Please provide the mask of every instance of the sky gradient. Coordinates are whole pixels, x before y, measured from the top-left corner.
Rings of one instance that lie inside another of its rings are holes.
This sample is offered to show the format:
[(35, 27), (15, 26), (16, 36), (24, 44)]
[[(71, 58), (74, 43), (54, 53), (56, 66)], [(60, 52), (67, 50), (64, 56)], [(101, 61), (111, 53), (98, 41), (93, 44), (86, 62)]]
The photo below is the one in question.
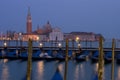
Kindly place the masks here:
[(42, 26), (46, 24), (48, 20), (49, 20), (52, 26), (55, 27), (60, 27), (63, 32), (70, 32), (74, 31), (89, 32), (100, 33), (106, 38), (120, 38), (120, 0), (0, 0), (0, 32), (4, 32), (7, 30), (12, 30), (10, 29), (20, 32), (20, 31), (25, 32), (26, 30), (26, 18), (28, 10), (29, 5), (31, 9), (32, 20), (33, 28), (34, 31), (36, 29), (38, 24), (42, 27)]

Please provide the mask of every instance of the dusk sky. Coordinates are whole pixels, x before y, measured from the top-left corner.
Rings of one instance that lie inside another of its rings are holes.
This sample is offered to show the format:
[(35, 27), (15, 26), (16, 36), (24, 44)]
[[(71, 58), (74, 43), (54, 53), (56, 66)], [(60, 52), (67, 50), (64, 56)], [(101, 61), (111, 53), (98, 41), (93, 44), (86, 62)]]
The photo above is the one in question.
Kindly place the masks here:
[(100, 33), (106, 38), (120, 38), (120, 0), (0, 0), (0, 32), (4, 32), (7, 30), (14, 30), (18, 32), (23, 31), (21, 32), (25, 32), (26, 30), (26, 18), (28, 10), (28, 6), (30, 6), (31, 10), (33, 29), (34, 30), (36, 29), (38, 24), (42, 27), (42, 26), (46, 24), (48, 20), (49, 20), (52, 26), (55, 27), (60, 27), (63, 32), (70, 32), (74, 31), (89, 32)]

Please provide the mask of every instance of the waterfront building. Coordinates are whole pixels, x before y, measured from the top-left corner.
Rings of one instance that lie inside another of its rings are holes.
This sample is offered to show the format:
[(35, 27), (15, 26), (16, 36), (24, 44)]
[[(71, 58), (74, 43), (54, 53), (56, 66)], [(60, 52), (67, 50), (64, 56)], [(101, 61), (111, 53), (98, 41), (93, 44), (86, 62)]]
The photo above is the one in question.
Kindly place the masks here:
[(22, 40), (25, 41), (29, 41), (27, 40), (32, 39), (34, 41), (40, 40), (39, 39), (38, 35), (39, 37), (39, 35), (33, 33), (29, 34), (25, 33), (22, 35)]
[(49, 34), (49, 40), (52, 41), (60, 41), (65, 40), (63, 38), (64, 36), (60, 29), (61, 28), (53, 28), (52, 32)]
[(103, 36), (100, 34), (96, 34), (95, 37), (95, 38), (97, 41), (101, 38), (99, 37), (103, 37), (104, 41), (105, 40)]
[(92, 32), (72, 32), (70, 33), (65, 33), (64, 35), (64, 39), (68, 38), (69, 40), (73, 40), (86, 41), (94, 41), (99, 40), (99, 37), (103, 35), (98, 35)]

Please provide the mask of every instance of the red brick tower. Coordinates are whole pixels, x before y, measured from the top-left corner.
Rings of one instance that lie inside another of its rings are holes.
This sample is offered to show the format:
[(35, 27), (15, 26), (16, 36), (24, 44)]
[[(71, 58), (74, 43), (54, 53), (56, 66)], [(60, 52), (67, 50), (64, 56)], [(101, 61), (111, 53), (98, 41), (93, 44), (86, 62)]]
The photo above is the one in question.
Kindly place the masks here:
[(30, 6), (28, 9), (27, 19), (27, 23), (26, 27), (27, 27), (26, 33), (28, 33), (28, 34), (32, 33), (32, 22), (30, 10)]

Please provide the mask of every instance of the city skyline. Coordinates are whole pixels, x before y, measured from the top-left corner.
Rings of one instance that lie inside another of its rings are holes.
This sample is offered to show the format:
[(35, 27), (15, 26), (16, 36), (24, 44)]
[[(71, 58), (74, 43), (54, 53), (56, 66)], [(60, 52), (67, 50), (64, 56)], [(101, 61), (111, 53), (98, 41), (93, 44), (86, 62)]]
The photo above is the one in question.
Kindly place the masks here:
[(26, 18), (28, 10), (29, 5), (31, 9), (33, 31), (34, 29), (36, 31), (38, 23), (41, 27), (49, 20), (52, 25), (52, 26), (56, 27), (57, 26), (61, 28), (63, 32), (70, 32), (74, 31), (87, 32), (93, 32), (102, 34), (105, 38), (120, 38), (119, 34), (120, 34), (119, 28), (120, 26), (120, 4), (119, 6), (120, 1), (118, 0), (114, 1), (110, 0), (103, 1), (105, 0), (98, 1), (94, 0), (88, 1), (90, 0), (85, 0), (67, 1), (69, 0), (63, 1), (65, 0), (58, 1), (54, 0), (50, 1), (46, 0), (42, 1), (42, 0), (31, 1), (27, 1), (11, 0), (13, 1), (5, 0), (7, 1), (1, 0), (0, 3), (0, 8), (1, 12), (0, 17), (1, 15), (0, 22), (0, 32), (2, 31), (4, 32), (8, 30), (14, 30), (18, 32), (22, 32), (20, 31), (26, 32)]

